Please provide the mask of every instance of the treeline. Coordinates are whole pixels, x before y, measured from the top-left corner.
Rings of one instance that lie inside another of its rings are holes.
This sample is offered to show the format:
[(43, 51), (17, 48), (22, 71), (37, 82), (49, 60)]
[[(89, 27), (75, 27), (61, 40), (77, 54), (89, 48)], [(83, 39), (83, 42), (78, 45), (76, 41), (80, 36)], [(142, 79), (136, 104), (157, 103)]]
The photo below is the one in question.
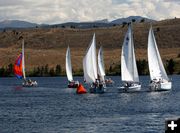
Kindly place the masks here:
[[(34, 77), (55, 76), (64, 76), (66, 74), (64, 70), (63, 72), (61, 65), (56, 65), (56, 67), (49, 67), (49, 66), (47, 63), (45, 66), (35, 67), (30, 71), (26, 71), (26, 75), (32, 77), (32, 76)], [(165, 68), (167, 73), (171, 75), (172, 74), (180, 74), (180, 63), (177, 62), (172, 59), (168, 60), (166, 60), (165, 64), (164, 62)], [(148, 64), (147, 60), (137, 60), (137, 66), (139, 75), (149, 75), (149, 71)], [(9, 65), (5, 67), (1, 67), (0, 70), (0, 77), (7, 77), (14, 76), (13, 68), (13, 64), (9, 64)], [(112, 66), (111, 64), (108, 70), (106, 70), (106, 74), (109, 75), (120, 75), (121, 73), (121, 65), (119, 64), (113, 64)], [(80, 76), (84, 75), (83, 74), (83, 70), (81, 69), (75, 71), (73, 69), (73, 75)]]
[[(175, 74), (180, 74), (180, 63), (177, 62), (172, 59), (168, 60), (167, 59), (165, 63), (164, 61), (164, 66), (168, 75), (171, 75), (177, 73)], [(138, 60), (136, 61), (137, 65), (138, 73), (140, 75), (149, 75), (148, 61), (143, 59), (144, 60)], [(120, 75), (121, 73), (121, 65), (119, 64), (115, 64), (117, 65), (111, 65), (107, 71), (106, 70), (107, 75)]]
[[(54, 67), (49, 67), (49, 65), (47, 64), (44, 66), (39, 67), (34, 67), (33, 70), (29, 71), (26, 71), (26, 75), (32, 77), (32, 76), (36, 77), (40, 76), (38, 77), (42, 76), (40, 77), (51, 76), (61, 76), (63, 74), (64, 76), (64, 72), (62, 72), (62, 69), (60, 65), (56, 65), (55, 69)], [(0, 77), (9, 77), (14, 76), (13, 64), (10, 64), (6, 67), (1, 67), (0, 70)]]

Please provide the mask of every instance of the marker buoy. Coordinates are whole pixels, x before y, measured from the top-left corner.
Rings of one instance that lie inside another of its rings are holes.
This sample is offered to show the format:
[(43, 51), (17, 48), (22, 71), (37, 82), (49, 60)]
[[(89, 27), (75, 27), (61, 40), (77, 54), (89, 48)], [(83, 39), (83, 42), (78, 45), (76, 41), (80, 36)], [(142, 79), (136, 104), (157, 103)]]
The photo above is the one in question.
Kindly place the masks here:
[(79, 94), (83, 94), (87, 93), (86, 89), (84, 88), (82, 84), (78, 84), (80, 85), (77, 87), (76, 93)]

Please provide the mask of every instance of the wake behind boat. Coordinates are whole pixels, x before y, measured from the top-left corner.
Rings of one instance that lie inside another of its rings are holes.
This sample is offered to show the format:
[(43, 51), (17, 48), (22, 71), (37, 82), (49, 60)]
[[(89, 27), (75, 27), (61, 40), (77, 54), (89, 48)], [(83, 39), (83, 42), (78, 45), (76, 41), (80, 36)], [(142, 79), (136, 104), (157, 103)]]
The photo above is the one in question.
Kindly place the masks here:
[(77, 88), (79, 85), (79, 81), (74, 81), (73, 78), (72, 71), (71, 58), (69, 45), (66, 52), (66, 72), (68, 80), (68, 88)]
[(164, 68), (164, 66), (161, 59), (159, 51), (157, 45), (154, 35), (153, 30), (151, 25), (149, 32), (148, 41), (148, 61), (150, 76), (151, 79), (149, 87), (150, 87), (150, 90), (155, 91), (162, 91), (171, 90), (172, 86), (172, 82), (170, 81)]
[[(85, 57), (83, 59), (83, 67), (84, 75), (84, 79), (87, 84), (90, 84), (90, 93), (104, 93), (105, 91), (104, 86), (103, 88), (103, 83), (102, 81), (98, 79), (98, 72), (96, 56), (96, 48), (95, 35), (94, 33), (93, 38), (87, 50)], [(104, 75), (103, 73), (102, 75)]]
[(132, 32), (131, 25), (129, 24), (127, 33), (126, 33), (123, 44), (122, 48), (121, 59), (121, 76), (123, 83), (123, 85), (119, 88), (127, 91), (139, 91), (141, 88), (141, 86), (139, 82), (139, 78), (137, 68), (135, 56), (134, 49), (133, 35)]
[(33, 81), (30, 79), (27, 80), (26, 78), (25, 69), (25, 65), (24, 50), (24, 39), (22, 39), (22, 53), (20, 54), (15, 62), (14, 67), (14, 74), (15, 74), (17, 78), (22, 79), (23, 79), (23, 81), (22, 86), (25, 87), (33, 87), (38, 85), (36, 81)]

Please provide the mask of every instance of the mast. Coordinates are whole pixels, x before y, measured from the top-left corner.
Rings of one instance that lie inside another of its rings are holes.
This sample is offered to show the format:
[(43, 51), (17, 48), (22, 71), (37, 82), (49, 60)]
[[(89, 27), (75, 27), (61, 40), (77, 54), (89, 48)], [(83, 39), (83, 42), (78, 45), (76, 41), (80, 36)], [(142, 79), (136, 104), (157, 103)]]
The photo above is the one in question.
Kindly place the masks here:
[(24, 39), (22, 39), (22, 67), (23, 77), (25, 81), (26, 79), (25, 68), (25, 64), (24, 51)]

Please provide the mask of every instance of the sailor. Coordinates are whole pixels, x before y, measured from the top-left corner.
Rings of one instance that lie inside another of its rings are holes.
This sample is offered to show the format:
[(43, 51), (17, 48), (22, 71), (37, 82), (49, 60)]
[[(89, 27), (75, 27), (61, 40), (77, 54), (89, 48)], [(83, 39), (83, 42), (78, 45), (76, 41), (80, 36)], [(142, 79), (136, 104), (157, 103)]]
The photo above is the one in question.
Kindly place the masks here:
[(96, 87), (99, 87), (99, 79), (96, 79)]
[(76, 81), (77, 86), (79, 86), (79, 81)]
[(99, 89), (102, 90), (103, 86), (103, 82), (100, 82), (99, 85)]

